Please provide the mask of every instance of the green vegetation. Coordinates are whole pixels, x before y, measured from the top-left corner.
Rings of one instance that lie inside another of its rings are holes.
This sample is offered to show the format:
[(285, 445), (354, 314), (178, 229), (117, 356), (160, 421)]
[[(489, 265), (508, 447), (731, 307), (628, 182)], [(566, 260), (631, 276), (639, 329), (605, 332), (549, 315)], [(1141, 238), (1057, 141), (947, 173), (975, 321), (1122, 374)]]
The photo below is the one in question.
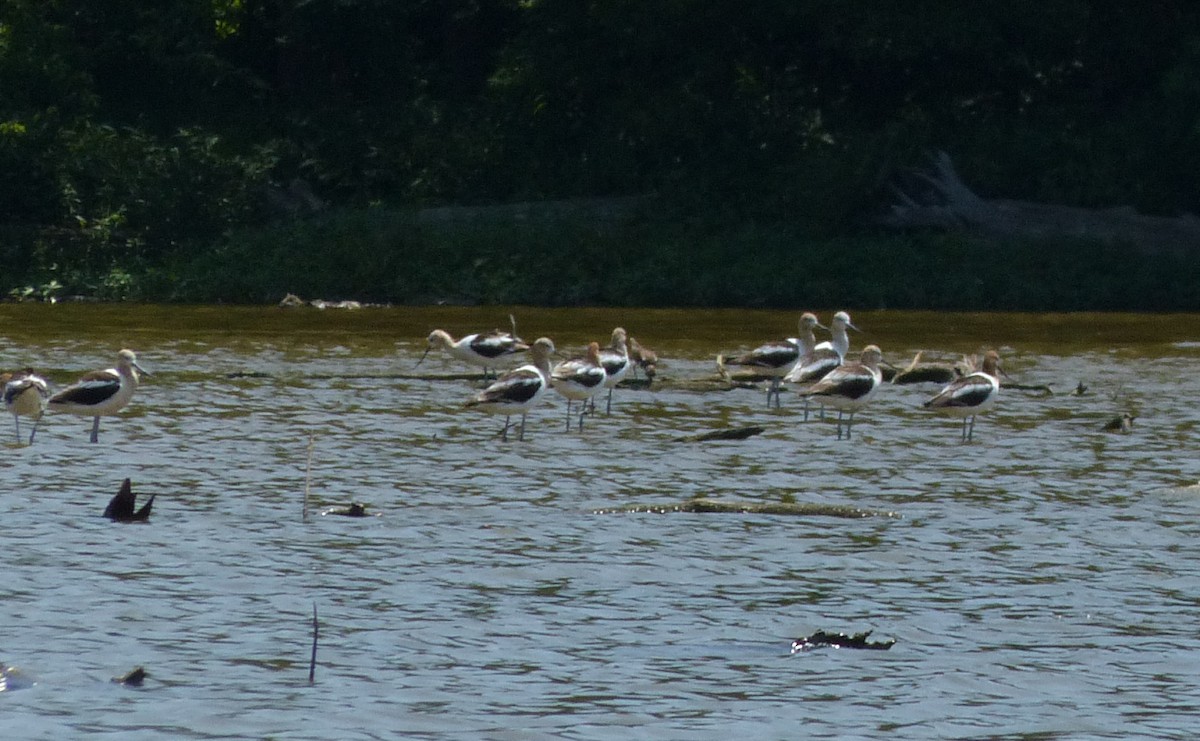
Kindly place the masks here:
[[(928, 2), (870, 5), (802, 0), (688, 3), (451, 0), (310, 2), (247, 0), (97, 3), (86, 0), (0, 0), (0, 294), (29, 298), (80, 294), (114, 300), (274, 302), (284, 294), (412, 303), (447, 301), (594, 304), (795, 306), (799, 304), (992, 309), (1194, 309), (1200, 256), (1148, 255), (1084, 244), (979, 245), (936, 234), (887, 235), (870, 218), (891, 199), (889, 180), (936, 148), (950, 151), (966, 179), (983, 195), (1095, 207), (1130, 205), (1145, 213), (1173, 215), (1200, 209), (1200, 7), (1186, 0), (1133, 4), (1094, 0)], [(597, 224), (585, 218), (433, 225), (417, 216), (423, 206), (654, 194), (634, 218)]]

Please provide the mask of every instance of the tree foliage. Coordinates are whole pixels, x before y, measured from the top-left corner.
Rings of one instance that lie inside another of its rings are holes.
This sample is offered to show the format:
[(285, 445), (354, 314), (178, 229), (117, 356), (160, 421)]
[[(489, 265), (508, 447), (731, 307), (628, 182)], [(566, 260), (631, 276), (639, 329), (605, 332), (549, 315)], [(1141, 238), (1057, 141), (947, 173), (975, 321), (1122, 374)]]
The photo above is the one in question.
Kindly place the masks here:
[(918, 1), (869, 5), (821, 0), (682, 1), (586, 0), (187, 0), (167, 4), (145, 0), (0, 0), (0, 246), (16, 280), (55, 279), (92, 289), (112, 271), (139, 261), (153, 264), (212, 244), (236, 227), (275, 218), (263, 194), (300, 179), (333, 205), (453, 203), (656, 192), (670, 215), (708, 220), (789, 222), (812, 234), (833, 235), (857, 228), (892, 171), (916, 163), (929, 149), (948, 149), (980, 193), (1091, 206), (1127, 204), (1163, 215), (1197, 210), (1200, 174), (1200, 7), (1187, 0)]

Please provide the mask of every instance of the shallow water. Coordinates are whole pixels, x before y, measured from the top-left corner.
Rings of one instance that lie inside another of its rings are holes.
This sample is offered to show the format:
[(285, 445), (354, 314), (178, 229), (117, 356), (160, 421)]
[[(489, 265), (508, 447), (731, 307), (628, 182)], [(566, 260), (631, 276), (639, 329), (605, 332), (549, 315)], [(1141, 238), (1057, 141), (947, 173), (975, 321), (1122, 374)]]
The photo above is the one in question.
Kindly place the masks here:
[[(50, 414), (31, 448), (12, 445), (11, 417), (1, 429), (4, 545), (2, 658), (37, 684), (0, 695), (6, 738), (243, 738), (613, 739), (844, 738), (1191, 738), (1200, 697), (1196, 624), (1200, 590), (1200, 464), (1196, 450), (1200, 316), (855, 313), (854, 347), (873, 341), (897, 364), (924, 348), (952, 355), (995, 345), (1016, 382), (1054, 385), (1055, 395), (1006, 390), (969, 445), (959, 444), (957, 421), (927, 415), (919, 406), (935, 386), (886, 387), (856, 421), (853, 440), (836, 441), (832, 423), (801, 422), (795, 395), (768, 412), (762, 391), (690, 384), (713, 375), (713, 356), (793, 333), (797, 315), (777, 312), (517, 309), (521, 333), (574, 349), (620, 325), (663, 357), (657, 391), (618, 390), (613, 416), (589, 418), (583, 433), (564, 434), (561, 399), (532, 414), (525, 443), (498, 441), (500, 421), (461, 408), (476, 386), (450, 360), (432, 357), (413, 372), (430, 328), (466, 332), (507, 324), (508, 309), (371, 309), (355, 312), (277, 309), (0, 305), (0, 350), (6, 366), (35, 365), (60, 386), (131, 346), (152, 375), (121, 417), (103, 420), (100, 446), (85, 443), (89, 420)], [(624, 504), (676, 502), (695, 495), (842, 504), (895, 511), (901, 517), (858, 520), (710, 514), (594, 514)], [(820, 629), (897, 639), (891, 651), (818, 650), (789, 656), (790, 640)], [(98, 515), (126, 475), (140, 494), (158, 493), (150, 524), (112, 525)], [(742, 442), (681, 443), (680, 435), (755, 423), (767, 432)], [(354, 519), (317, 515), (320, 508), (363, 500), (380, 517)], [(322, 626), (315, 685), (307, 685), (313, 603)], [(1124, 410), (1139, 415), (1131, 436), (1100, 433), (1105, 420)], [(140, 690), (108, 683), (137, 664), (151, 672)], [(309, 436), (312, 441), (310, 516), (302, 519)]]

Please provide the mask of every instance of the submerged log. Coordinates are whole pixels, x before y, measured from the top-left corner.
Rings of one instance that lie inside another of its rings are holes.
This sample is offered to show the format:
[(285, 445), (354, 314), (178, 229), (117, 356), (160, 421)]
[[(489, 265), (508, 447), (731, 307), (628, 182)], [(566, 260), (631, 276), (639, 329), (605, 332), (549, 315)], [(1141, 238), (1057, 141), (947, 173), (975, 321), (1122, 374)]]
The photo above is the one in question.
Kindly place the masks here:
[(816, 648), (826, 647), (877, 650), (887, 650), (897, 643), (895, 639), (887, 641), (869, 641), (868, 638), (873, 631), (867, 631), (850, 635), (843, 633), (831, 633), (820, 630), (809, 636), (797, 639), (792, 643), (791, 653), (806, 651)]
[(703, 442), (719, 440), (743, 440), (762, 433), (766, 429), (760, 426), (749, 426), (738, 428), (731, 428), (675, 438), (677, 442)]
[(595, 514), (630, 513), (719, 513), (794, 516), (821, 516), (860, 519), (870, 517), (900, 518), (900, 514), (890, 511), (865, 509), (854, 506), (818, 503), (758, 502), (744, 502), (724, 501), (702, 498), (697, 498), (674, 504), (634, 504), (594, 511)]
[(1132, 245), (1144, 253), (1169, 251), (1191, 252), (1200, 247), (1200, 219), (1191, 214), (1175, 217), (1147, 216), (1127, 206), (1099, 209), (1002, 199), (984, 199), (972, 191), (958, 175), (948, 153), (937, 152), (928, 170), (908, 173), (903, 183), (894, 189), (897, 200), (887, 213), (876, 219), (884, 226), (896, 229), (928, 228), (961, 233), (991, 241), (1053, 239), (1077, 239), (1102, 243)]

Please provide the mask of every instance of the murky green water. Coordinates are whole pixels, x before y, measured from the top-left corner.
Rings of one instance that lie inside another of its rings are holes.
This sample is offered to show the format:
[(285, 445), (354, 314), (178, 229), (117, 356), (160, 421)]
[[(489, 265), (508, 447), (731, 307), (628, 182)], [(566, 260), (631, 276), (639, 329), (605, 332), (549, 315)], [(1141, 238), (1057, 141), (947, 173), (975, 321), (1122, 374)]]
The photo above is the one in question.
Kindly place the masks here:
[[(475, 388), (449, 360), (430, 359), (413, 372), (430, 328), (455, 334), (507, 324), (508, 309), (374, 309), (352, 312), (206, 307), (0, 306), (0, 355), (7, 366), (34, 365), (60, 385), (131, 346), (152, 373), (122, 417), (104, 420), (98, 447), (86, 444), (88, 421), (52, 414), (28, 449), (11, 445), (11, 417), (1, 426), (5, 562), (0, 660), (21, 666), (37, 686), (0, 695), (7, 738), (60, 739), (92, 734), (146, 738), (815, 738), (1191, 738), (1200, 695), (1195, 626), (1200, 597), (1200, 506), (1197, 413), (1200, 316), (854, 313), (853, 348), (873, 341), (900, 364), (918, 350), (964, 353), (995, 345), (1015, 381), (1059, 389), (1054, 395), (1005, 391), (995, 412), (978, 422), (973, 445), (959, 445), (957, 421), (928, 416), (919, 405), (936, 387), (888, 387), (857, 417), (854, 440), (837, 442), (832, 423), (801, 422), (794, 394), (770, 412), (761, 391), (708, 385), (715, 355), (791, 334), (799, 313), (517, 309), (520, 334), (574, 348), (621, 325), (663, 357), (657, 390), (618, 390), (614, 415), (590, 419), (583, 433), (563, 434), (560, 399), (531, 416), (527, 442), (498, 442), (499, 421), (461, 408)], [(895, 510), (902, 518), (853, 520), (735, 515), (592, 514), (632, 502), (668, 502), (698, 496), (823, 502)], [(790, 639), (818, 630), (873, 631), (898, 643), (888, 652), (825, 650), (789, 656)], [(150, 524), (112, 526), (99, 513), (124, 476), (158, 497)], [(379, 518), (302, 517), (306, 451), (312, 435), (312, 508), (364, 500)], [(743, 442), (687, 444), (676, 437), (723, 426), (754, 424), (767, 431)], [(306, 685), (312, 603), (322, 616), (316, 686)], [(1140, 415), (1131, 436), (1100, 433), (1102, 422), (1124, 410)], [(136, 691), (106, 681), (140, 663), (152, 676)]]

